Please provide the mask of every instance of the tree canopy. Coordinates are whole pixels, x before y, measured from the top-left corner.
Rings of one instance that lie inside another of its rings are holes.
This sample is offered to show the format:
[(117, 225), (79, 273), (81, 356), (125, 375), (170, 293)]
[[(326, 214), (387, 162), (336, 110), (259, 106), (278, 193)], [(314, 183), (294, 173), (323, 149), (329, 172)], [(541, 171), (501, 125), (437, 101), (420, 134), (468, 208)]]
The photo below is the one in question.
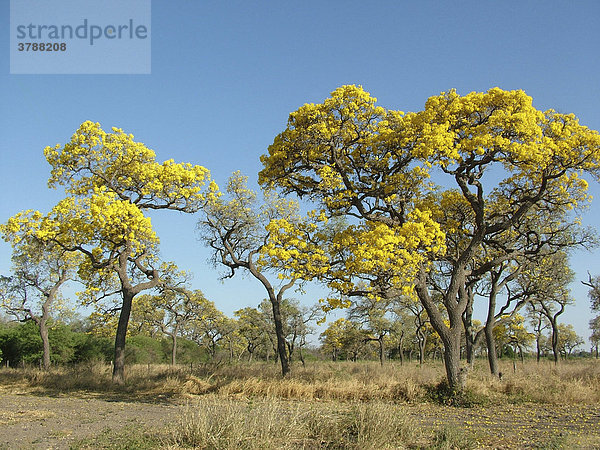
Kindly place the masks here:
[[(577, 221), (570, 211), (583, 207), (590, 201), (584, 173), (598, 179), (600, 164), (600, 134), (579, 124), (575, 115), (537, 110), (523, 90), (505, 91), (496, 87), (484, 93), (475, 92), (462, 96), (453, 90), (428, 99), (422, 111), (405, 113), (376, 106), (376, 99), (358, 86), (342, 86), (321, 104), (307, 104), (290, 114), (286, 129), (278, 135), (261, 160), (264, 166), (259, 181), (264, 185), (316, 201), (332, 216), (343, 215), (358, 218), (365, 228), (381, 225), (393, 228), (388, 237), (410, 224), (404, 247), (418, 269), (410, 281), (444, 344), (447, 377), (452, 388), (460, 388), (460, 338), (463, 327), (462, 317), (469, 303), (469, 296), (460, 294), (468, 289), (469, 277), (481, 275), (515, 255), (509, 245), (493, 258), (482, 257), (474, 264), (474, 258), (482, 256), (485, 243), (505, 240), (505, 233), (515, 233), (525, 218), (534, 211), (548, 211), (565, 221)], [(448, 190), (453, 185), (455, 201), (464, 207), (460, 245), (447, 239), (449, 230), (438, 229), (447, 244), (424, 248), (409, 245), (431, 234), (437, 222), (425, 227), (422, 218), (431, 219), (438, 209), (429, 200), (431, 192)], [(444, 308), (439, 309), (430, 290), (433, 279)], [(361, 240), (367, 252), (383, 239), (374, 235), (373, 245)], [(454, 257), (444, 259), (445, 249), (453, 248)], [(446, 271), (438, 270), (441, 260), (449, 267)], [(401, 275), (403, 264), (390, 269)], [(407, 280), (398, 276), (394, 282)]]

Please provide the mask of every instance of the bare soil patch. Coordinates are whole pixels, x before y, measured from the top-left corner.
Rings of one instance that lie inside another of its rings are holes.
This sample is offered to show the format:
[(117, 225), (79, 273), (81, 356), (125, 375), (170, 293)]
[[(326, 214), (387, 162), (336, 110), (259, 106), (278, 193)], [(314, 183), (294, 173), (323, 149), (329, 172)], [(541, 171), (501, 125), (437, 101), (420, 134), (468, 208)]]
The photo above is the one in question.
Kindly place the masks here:
[(128, 426), (152, 430), (165, 427), (178, 418), (182, 406), (165, 402), (154, 403), (138, 401), (97, 398), (91, 395), (85, 395), (81, 397), (65, 396), (49, 396), (0, 392), (0, 448), (13, 449), (39, 448), (48, 449), (67, 449), (80, 440), (95, 436), (108, 429), (117, 430)]

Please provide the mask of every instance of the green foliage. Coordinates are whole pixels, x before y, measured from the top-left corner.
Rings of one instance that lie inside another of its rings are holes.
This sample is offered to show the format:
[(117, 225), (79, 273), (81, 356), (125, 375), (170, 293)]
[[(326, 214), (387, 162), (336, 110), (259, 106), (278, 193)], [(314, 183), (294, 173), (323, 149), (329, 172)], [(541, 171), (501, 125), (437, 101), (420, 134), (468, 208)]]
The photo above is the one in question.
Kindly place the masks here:
[[(112, 345), (107, 338), (99, 337), (80, 332), (73, 331), (70, 326), (60, 322), (54, 322), (49, 329), (49, 338), (51, 350), (51, 361), (56, 364), (67, 364), (91, 360), (109, 361), (113, 350)], [(13, 367), (23, 363), (28, 364), (37, 364), (42, 356), (42, 343), (37, 325), (31, 321), (23, 323), (15, 323), (0, 325), (0, 350), (3, 356), (3, 361), (8, 361), (9, 365)]]
[(20, 363), (33, 363), (39, 361), (42, 356), (42, 341), (37, 327), (34, 322), (29, 321), (9, 329), (9, 332), (3, 340), (3, 350), (11, 366), (15, 366)]
[(159, 363), (167, 362), (166, 356), (162, 347), (161, 341), (144, 335), (137, 335), (127, 339), (126, 356), (126, 363), (131, 364), (136, 364)]
[[(179, 337), (177, 340), (177, 363), (186, 365), (203, 360), (208, 358), (206, 351), (193, 341), (185, 338)], [(172, 340), (169, 338), (162, 338), (160, 341), (161, 345), (161, 349), (164, 355), (165, 360), (169, 360), (172, 350)]]
[(102, 336), (97, 336), (80, 332), (74, 334), (74, 360), (79, 362), (90, 361), (102, 361), (107, 362), (111, 360), (114, 350), (114, 345), (110, 338)]

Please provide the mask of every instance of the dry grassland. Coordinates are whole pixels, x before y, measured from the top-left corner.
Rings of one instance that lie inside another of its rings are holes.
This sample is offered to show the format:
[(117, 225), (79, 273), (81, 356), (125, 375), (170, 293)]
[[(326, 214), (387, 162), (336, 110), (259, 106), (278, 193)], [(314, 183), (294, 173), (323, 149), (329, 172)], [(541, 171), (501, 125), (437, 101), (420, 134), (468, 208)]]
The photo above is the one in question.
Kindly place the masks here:
[[(423, 365), (389, 363), (382, 367), (375, 363), (319, 362), (295, 368), (289, 377), (282, 380), (275, 365), (265, 363), (198, 367), (137, 366), (129, 368), (125, 386), (112, 386), (109, 366), (94, 364), (52, 370), (48, 373), (24, 369), (0, 369), (0, 396), (4, 404), (0, 418), (0, 448), (186, 448), (238, 449), (255, 448), (357, 449), (402, 448), (600, 448), (600, 361), (582, 360), (553, 365), (549, 362), (517, 364), (514, 372), (512, 361), (502, 361), (503, 379), (498, 381), (487, 374), (484, 360), (479, 362), (470, 375), (466, 393), (457, 401), (445, 395), (442, 384), (443, 367), (439, 362)], [(69, 416), (69, 408), (80, 411)]]

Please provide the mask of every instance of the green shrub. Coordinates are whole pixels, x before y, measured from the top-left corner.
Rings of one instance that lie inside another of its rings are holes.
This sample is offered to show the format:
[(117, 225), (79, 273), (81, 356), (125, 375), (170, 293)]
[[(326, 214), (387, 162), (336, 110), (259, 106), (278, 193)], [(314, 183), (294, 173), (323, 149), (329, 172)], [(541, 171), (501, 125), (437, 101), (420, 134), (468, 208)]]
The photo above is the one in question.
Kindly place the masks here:
[(127, 339), (125, 350), (125, 359), (127, 364), (137, 364), (160, 363), (166, 362), (167, 360), (160, 341), (150, 337), (141, 335), (137, 335)]

